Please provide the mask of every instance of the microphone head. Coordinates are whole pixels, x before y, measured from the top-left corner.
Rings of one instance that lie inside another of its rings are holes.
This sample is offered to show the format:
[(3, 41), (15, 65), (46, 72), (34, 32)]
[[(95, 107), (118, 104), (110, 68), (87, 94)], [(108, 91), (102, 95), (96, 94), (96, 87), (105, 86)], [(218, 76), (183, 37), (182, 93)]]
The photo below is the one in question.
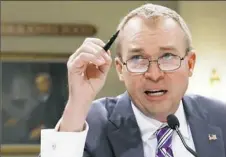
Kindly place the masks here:
[(167, 122), (170, 128), (174, 130), (176, 130), (177, 126), (179, 129), (180, 124), (178, 119), (175, 115), (171, 114), (167, 116)]

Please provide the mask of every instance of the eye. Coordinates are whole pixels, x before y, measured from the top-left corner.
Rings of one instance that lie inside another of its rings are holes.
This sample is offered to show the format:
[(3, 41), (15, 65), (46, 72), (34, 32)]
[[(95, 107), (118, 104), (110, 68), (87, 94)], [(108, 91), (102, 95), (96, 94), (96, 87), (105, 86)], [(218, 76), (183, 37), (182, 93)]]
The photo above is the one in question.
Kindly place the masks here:
[(142, 59), (145, 58), (141, 55), (135, 55), (133, 56), (129, 59), (136, 60)]
[(161, 58), (165, 60), (169, 60), (175, 58), (173, 57), (177, 56), (171, 53), (166, 53), (159, 58)]

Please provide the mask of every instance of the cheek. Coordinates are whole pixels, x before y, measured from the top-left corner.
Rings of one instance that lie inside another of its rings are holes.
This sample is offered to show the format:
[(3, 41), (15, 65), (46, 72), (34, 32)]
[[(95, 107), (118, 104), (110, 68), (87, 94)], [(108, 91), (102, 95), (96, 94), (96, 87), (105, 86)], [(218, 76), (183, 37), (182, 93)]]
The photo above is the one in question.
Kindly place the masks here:
[(142, 75), (135, 75), (127, 73), (125, 73), (124, 76), (124, 82), (127, 88), (130, 92), (134, 92), (138, 90), (139, 88), (140, 90), (142, 86), (141, 79)]
[(179, 88), (183, 86), (186, 86), (188, 82), (189, 76), (189, 69), (187, 64), (183, 62), (182, 63), (181, 67), (177, 70), (171, 73), (169, 73), (168, 77), (170, 78), (172, 85), (172, 86)]
[(168, 86), (170, 86), (170, 90), (171, 90), (173, 95), (183, 95), (187, 88), (188, 84), (188, 73), (183, 71), (180, 71), (167, 75), (168, 79), (166, 80), (170, 81), (166, 83), (168, 83)]

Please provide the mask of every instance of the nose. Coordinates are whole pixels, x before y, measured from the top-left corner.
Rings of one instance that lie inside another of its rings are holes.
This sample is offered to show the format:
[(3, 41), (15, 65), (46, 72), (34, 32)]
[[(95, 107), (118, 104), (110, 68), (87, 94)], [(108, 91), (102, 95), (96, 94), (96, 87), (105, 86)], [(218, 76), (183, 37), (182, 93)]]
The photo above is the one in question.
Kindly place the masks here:
[(152, 61), (152, 63), (151, 61), (147, 72), (145, 73), (144, 74), (145, 78), (148, 79), (153, 80), (151, 81), (157, 82), (162, 79), (164, 78), (164, 73), (159, 67), (157, 61)]

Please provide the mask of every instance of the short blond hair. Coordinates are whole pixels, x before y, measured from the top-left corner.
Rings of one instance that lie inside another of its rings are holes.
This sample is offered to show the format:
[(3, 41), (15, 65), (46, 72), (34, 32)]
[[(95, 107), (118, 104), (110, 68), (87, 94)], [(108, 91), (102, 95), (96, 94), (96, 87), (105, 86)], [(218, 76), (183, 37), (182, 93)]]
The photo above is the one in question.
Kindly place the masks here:
[[(146, 4), (145, 4), (133, 10), (126, 15), (120, 22), (117, 28), (117, 30), (122, 30), (127, 23), (132, 17), (139, 16), (146, 18), (163, 17), (171, 18), (172, 19), (176, 21), (182, 29), (182, 30), (185, 34), (185, 37), (189, 50), (192, 46), (192, 38), (191, 33), (187, 25), (182, 17), (175, 11), (171, 9), (164, 6), (159, 5), (150, 3)], [(121, 48), (120, 47), (120, 42), (118, 38), (116, 41), (116, 55), (120, 57), (121, 53), (120, 52)]]

